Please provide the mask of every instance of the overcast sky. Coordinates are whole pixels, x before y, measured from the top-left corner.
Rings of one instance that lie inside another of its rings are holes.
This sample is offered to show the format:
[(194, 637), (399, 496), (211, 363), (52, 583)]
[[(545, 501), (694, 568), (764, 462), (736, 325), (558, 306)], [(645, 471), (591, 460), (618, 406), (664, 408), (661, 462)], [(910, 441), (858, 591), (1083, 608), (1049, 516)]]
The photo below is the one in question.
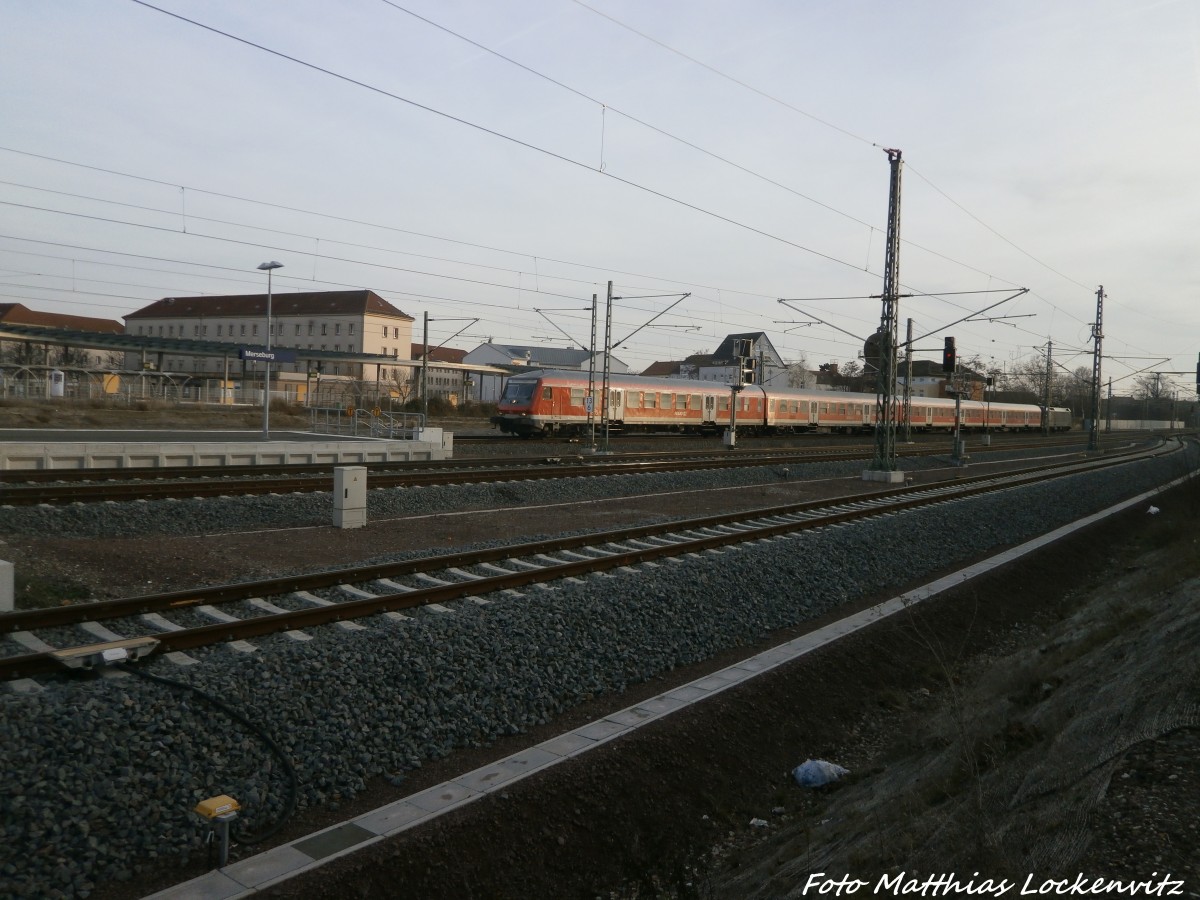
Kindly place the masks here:
[[(1050, 339), (1061, 366), (1089, 368), (1097, 288), (1104, 285), (1104, 378), (1126, 394), (1138, 369), (1193, 372), (1200, 345), (1200, 8), (1194, 0), (912, 0), (641, 0), (151, 0), (180, 19), (131, 0), (0, 0), (0, 300), (43, 310), (116, 319), (163, 297), (265, 291), (258, 263), (278, 259), (275, 292), (370, 288), (418, 320), (428, 311), (433, 344), (479, 319), (449, 345), (468, 349), (487, 341), (588, 345), (591, 297), (614, 283), (613, 341), (618, 342), (690, 291), (688, 297), (614, 350), (632, 368), (713, 349), (728, 332), (765, 330), (783, 357), (817, 363), (855, 359), (879, 320), (889, 176), (886, 147), (904, 153), (900, 277), (905, 292), (942, 295), (902, 299), (899, 316), (916, 322), (917, 357), (938, 358), (944, 334), (997, 368), (1030, 359)], [(1030, 292), (985, 314), (999, 320), (948, 325), (1025, 287)], [(1182, 373), (1171, 378), (1189, 398), (1195, 379)]]

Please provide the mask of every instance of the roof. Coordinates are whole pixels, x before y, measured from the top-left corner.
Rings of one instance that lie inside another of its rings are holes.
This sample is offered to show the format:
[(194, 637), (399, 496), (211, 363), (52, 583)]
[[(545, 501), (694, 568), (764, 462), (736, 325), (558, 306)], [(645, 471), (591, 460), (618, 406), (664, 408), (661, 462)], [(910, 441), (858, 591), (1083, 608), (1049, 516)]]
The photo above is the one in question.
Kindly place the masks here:
[(491, 344), (490, 346), (508, 355), (513, 359), (528, 359), (530, 365), (537, 365), (545, 367), (564, 366), (577, 366), (590, 358), (591, 354), (589, 350), (565, 349), (542, 346), (531, 346)]
[[(462, 364), (467, 351), (445, 347), (430, 348), (429, 356), (430, 362), (442, 362)], [(411, 359), (419, 359), (423, 357), (424, 344), (418, 343), (412, 343), (410, 354)]]
[(741, 339), (752, 341), (757, 352), (762, 352), (768, 361), (775, 364), (781, 365), (783, 361), (764, 331), (755, 332), (732, 334), (727, 335), (712, 355), (712, 364), (717, 365), (732, 364), (735, 359), (734, 341)]
[(663, 377), (678, 374), (680, 370), (681, 362), (677, 361), (655, 361), (641, 373), (641, 377)]
[[(413, 317), (406, 314), (371, 290), (271, 293), (272, 316), (343, 315), (382, 315), (414, 321)], [(267, 294), (248, 294), (164, 298), (125, 316), (125, 320), (154, 318), (249, 317), (265, 318), (267, 305)]]
[(42, 312), (29, 309), (20, 303), (2, 303), (0, 307), (0, 323), (15, 324), (67, 329), (84, 332), (115, 334), (123, 333), (124, 327), (120, 322), (98, 318)]

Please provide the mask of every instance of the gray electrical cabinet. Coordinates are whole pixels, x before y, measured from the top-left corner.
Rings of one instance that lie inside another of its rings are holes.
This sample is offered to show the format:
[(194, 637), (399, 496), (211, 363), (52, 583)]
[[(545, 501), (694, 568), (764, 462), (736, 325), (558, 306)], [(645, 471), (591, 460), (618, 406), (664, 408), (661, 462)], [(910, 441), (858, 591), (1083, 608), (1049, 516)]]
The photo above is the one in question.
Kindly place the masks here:
[(340, 528), (356, 528), (365, 526), (367, 509), (366, 497), (367, 477), (367, 469), (363, 466), (334, 467), (334, 526)]

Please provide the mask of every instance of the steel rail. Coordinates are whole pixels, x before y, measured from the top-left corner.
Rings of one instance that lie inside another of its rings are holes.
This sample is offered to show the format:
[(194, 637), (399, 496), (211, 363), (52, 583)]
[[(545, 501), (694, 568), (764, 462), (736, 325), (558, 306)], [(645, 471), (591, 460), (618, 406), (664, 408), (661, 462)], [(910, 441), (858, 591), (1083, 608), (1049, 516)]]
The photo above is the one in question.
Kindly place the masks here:
[[(759, 451), (749, 454), (715, 451), (710, 454), (683, 453), (676, 455), (640, 454), (615, 460), (611, 457), (579, 457), (565, 463), (562, 457), (505, 460), (502, 464), (478, 460), (452, 467), (394, 472), (382, 468), (369, 475), (370, 489), (429, 485), (483, 483), (495, 481), (541, 480), (568, 477), (655, 473), (724, 468), (743, 468), (779, 464), (798, 464), (865, 459), (869, 448), (856, 447), (840, 449)], [(184, 478), (130, 482), (126, 480), (60, 484), (16, 484), (0, 482), (0, 504), (18, 506), (249, 495), (325, 492), (332, 490), (332, 468), (326, 468), (318, 475), (295, 477), (257, 472), (258, 478), (252, 480), (197, 476), (194, 470), (183, 469)], [(1006, 445), (977, 449), (979, 453), (1068, 446), (1041, 442), (1033, 445)], [(899, 455), (913, 457), (946, 455), (945, 448), (906, 449)]]
[[(331, 587), (351, 580), (366, 581), (387, 577), (394, 577), (437, 568), (463, 567), (518, 556), (574, 549), (599, 542), (613, 542), (657, 535), (676, 530), (718, 527), (764, 516), (805, 513), (836, 506), (960, 486), (993, 482), (1004, 474), (988, 473), (905, 486), (782, 505), (575, 535), (529, 543), (520, 543), (360, 567), (326, 570), (321, 572), (249, 581), (156, 594), (37, 609), (0, 613), (0, 634), (136, 615), (151, 612), (163, 612), (201, 605), (228, 602), (249, 597)], [(1013, 477), (1063, 469), (1063, 462), (1057, 461), (1011, 473)], [(1108, 458), (1125, 462), (1124, 457)]]
[[(275, 614), (159, 634), (156, 653), (181, 650), (370, 616), (612, 569), (832, 525), (1013, 488), (1128, 463), (1166, 452), (1161, 446), (1124, 455), (1003, 475), (980, 476), (968, 481), (952, 481), (757, 510), (577, 536), (557, 542), (511, 545), (477, 554), (465, 553), (274, 580), (240, 583), (202, 590), (0, 615), (0, 633), (106, 619), (150, 611), (165, 612), (216, 601), (224, 602), (355, 581), (371, 581), (424, 568), (437, 570), (499, 559), (510, 559), (583, 546), (612, 546), (647, 536), (672, 536), (662, 545), (614, 551), (598, 557), (551, 564), (507, 574)], [(60, 667), (51, 653), (32, 653), (0, 659), (0, 680), (54, 671)], [(700, 537), (682, 537), (678, 532), (708, 530), (723, 526), (729, 530)], [(790, 517), (848, 504), (853, 507), (800, 519)]]
[[(330, 475), (338, 465), (362, 465), (371, 475), (380, 474), (487, 468), (548, 463), (570, 459), (579, 463), (595, 465), (651, 459), (656, 460), (722, 458), (768, 458), (789, 454), (866, 452), (867, 444), (862, 442), (848, 446), (835, 444), (824, 446), (791, 446), (740, 448), (733, 455), (728, 448), (707, 449), (626, 451), (594, 455), (568, 450), (558, 453), (520, 455), (504, 457), (457, 457), (451, 459), (353, 463), (300, 463), (233, 465), (104, 467), (66, 469), (0, 469), (0, 489), (33, 484), (114, 481), (146, 481), (255, 478), (296, 475), (301, 476)], [(1034, 443), (1012, 443), (1029, 440), (1029, 435), (1011, 433), (998, 445), (977, 448), (982, 452), (1033, 447), (1052, 447), (1080, 443), (1081, 438), (1061, 435), (1039, 439)], [(936, 452), (936, 448), (921, 448), (922, 453), (927, 450)]]

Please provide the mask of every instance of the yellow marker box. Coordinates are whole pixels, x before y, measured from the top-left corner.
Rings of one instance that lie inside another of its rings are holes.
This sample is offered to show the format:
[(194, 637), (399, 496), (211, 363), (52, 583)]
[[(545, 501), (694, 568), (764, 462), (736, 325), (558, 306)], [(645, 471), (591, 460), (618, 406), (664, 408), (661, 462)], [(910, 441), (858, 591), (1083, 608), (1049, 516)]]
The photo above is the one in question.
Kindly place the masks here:
[(193, 811), (206, 818), (211, 819), (232, 812), (240, 811), (240, 804), (234, 799), (226, 795), (220, 795), (201, 801)]

